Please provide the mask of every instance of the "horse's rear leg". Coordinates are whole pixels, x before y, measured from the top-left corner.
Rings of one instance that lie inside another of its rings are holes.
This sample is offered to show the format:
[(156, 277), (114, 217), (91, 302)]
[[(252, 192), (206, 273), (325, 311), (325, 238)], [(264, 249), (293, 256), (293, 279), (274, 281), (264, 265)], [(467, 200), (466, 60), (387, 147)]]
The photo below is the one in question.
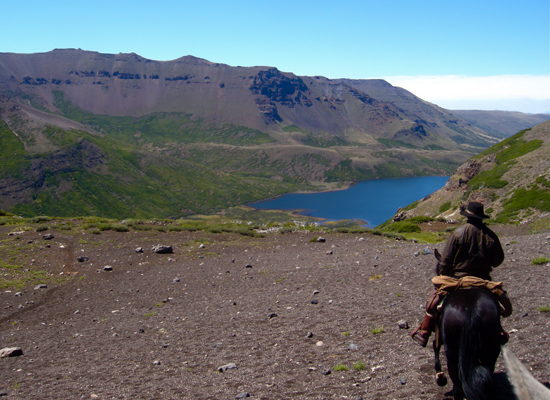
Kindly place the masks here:
[(459, 375), (459, 356), (457, 352), (453, 352), (446, 348), (447, 363), (447, 367), (451, 380), (453, 383), (453, 388), (452, 392), (454, 400), (464, 400), (464, 393), (461, 381)]
[(440, 359), (440, 353), (441, 345), (438, 346), (438, 341), (440, 344), (440, 341), (434, 339), (433, 343), (433, 347), (435, 359), (435, 362), (434, 367), (436, 371), (436, 382), (439, 386), (443, 386), (447, 385), (448, 381), (447, 378), (442, 370)]

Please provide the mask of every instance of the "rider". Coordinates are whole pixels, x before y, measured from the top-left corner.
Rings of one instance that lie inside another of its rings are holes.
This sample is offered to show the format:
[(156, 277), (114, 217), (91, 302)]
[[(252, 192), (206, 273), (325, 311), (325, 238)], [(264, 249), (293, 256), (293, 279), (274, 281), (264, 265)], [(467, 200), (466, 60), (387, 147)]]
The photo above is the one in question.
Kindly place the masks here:
[[(473, 276), (484, 280), (491, 281), (490, 272), (504, 261), (504, 253), (497, 235), (483, 223), (483, 219), (489, 218), (484, 212), (482, 203), (476, 202), (470, 202), (466, 209), (462, 205), (459, 213), (467, 218), (466, 224), (454, 231), (448, 240), (437, 268), (437, 274), (458, 278)], [(411, 335), (422, 347), (426, 346), (431, 333), (435, 328), (437, 306), (441, 299), (437, 291), (433, 289), (427, 302), (425, 316), (422, 323)]]

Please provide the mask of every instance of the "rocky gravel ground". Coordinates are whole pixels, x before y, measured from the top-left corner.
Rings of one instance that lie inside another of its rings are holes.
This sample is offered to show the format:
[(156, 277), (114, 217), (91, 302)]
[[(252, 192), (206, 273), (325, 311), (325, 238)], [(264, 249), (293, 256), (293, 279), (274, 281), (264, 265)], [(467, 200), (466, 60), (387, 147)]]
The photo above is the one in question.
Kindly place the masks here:
[[(434, 246), (371, 235), (323, 234), (324, 242), (309, 241), (320, 235), (312, 233), (267, 234), (265, 238), (252, 238), (236, 234), (121, 232), (104, 231), (100, 235), (53, 233), (54, 238), (45, 241), (40, 233), (26, 232), (16, 237), (5, 235), (10, 229), (0, 226), (4, 244), (27, 255), (28, 263), (57, 276), (43, 288), (31, 286), (20, 290), (0, 289), (0, 348), (21, 347), (23, 356), (0, 358), (0, 396), (7, 399), (232, 399), (236, 398), (275, 399), (444, 399), (450, 387), (440, 388), (434, 382), (432, 349), (423, 349), (410, 339), (410, 332), (420, 321), (436, 263), (430, 249), (443, 249), (444, 242)], [(502, 322), (511, 335), (508, 346), (539, 381), (548, 385), (550, 374), (550, 312), (539, 312), (538, 307), (550, 305), (550, 266), (530, 263), (537, 257), (550, 257), (549, 234), (528, 235), (509, 227), (493, 227), (500, 234), (507, 260), (493, 274), (493, 280), (503, 280), (515, 307), (513, 315)], [(498, 398), (513, 399), (501, 357), (496, 370)], [(150, 250), (156, 244), (172, 245), (173, 253), (159, 254)], [(2, 259), (10, 259), (5, 250)]]

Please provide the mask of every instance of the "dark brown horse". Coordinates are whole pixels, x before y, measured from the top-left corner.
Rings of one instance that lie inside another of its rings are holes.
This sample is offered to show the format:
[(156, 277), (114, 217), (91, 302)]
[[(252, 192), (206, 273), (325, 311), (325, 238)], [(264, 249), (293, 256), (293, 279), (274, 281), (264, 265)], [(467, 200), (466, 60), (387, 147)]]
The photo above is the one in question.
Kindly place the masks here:
[(455, 400), (461, 400), (465, 397), (469, 400), (491, 399), (493, 376), (496, 361), (500, 353), (500, 334), (501, 330), (499, 306), (496, 298), (489, 290), (482, 288), (470, 288), (455, 291), (446, 296), (441, 309), (439, 324), (439, 340), (434, 341), (435, 363), (435, 368), (438, 373), (438, 384), (445, 385), (447, 381), (442, 372), (439, 356), (441, 342), (444, 346), (447, 360), (448, 373), (453, 383), (452, 394)]

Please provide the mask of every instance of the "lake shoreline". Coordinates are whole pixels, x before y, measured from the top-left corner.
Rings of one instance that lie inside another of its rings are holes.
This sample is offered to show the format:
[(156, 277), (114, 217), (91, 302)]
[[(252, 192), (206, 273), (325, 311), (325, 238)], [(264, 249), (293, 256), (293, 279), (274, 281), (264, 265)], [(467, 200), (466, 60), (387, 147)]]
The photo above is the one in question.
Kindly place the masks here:
[(292, 211), (300, 215), (319, 218), (326, 221), (361, 220), (369, 227), (375, 227), (388, 220), (400, 209), (442, 188), (448, 180), (449, 176), (423, 176), (421, 177), (414, 177), (379, 179), (356, 181), (338, 182), (341, 186), (319, 191), (302, 191), (290, 193), (246, 204), (246, 206), (256, 209), (266, 209)]

